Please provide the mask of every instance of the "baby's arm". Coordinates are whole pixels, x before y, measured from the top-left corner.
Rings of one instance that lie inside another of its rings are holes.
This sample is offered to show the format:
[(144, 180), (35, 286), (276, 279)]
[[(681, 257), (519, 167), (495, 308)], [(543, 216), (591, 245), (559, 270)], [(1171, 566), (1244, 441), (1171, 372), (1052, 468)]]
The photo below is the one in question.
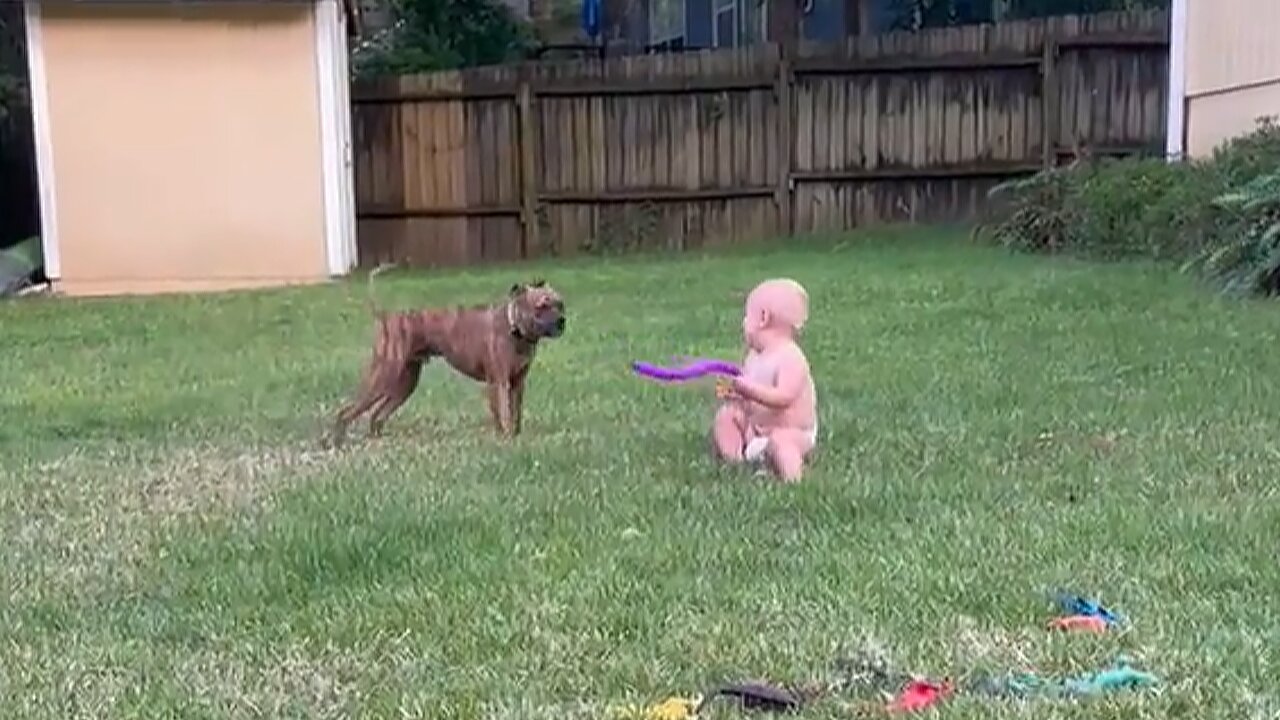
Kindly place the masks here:
[(802, 352), (797, 348), (792, 348), (780, 358), (775, 384), (771, 386), (755, 382), (740, 376), (733, 381), (733, 388), (738, 394), (747, 399), (773, 409), (785, 409), (795, 403), (799, 398), (810, 376), (808, 364)]

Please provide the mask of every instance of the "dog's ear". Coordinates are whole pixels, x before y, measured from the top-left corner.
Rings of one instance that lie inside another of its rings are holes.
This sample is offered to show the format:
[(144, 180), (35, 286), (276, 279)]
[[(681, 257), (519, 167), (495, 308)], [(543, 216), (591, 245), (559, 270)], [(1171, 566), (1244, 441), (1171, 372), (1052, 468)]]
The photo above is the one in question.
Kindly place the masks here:
[(521, 284), (517, 283), (512, 285), (509, 291), (509, 295), (512, 297), (518, 297), (522, 292), (524, 288)]
[(536, 288), (542, 288), (546, 286), (546, 281), (541, 278), (535, 278), (529, 287)]

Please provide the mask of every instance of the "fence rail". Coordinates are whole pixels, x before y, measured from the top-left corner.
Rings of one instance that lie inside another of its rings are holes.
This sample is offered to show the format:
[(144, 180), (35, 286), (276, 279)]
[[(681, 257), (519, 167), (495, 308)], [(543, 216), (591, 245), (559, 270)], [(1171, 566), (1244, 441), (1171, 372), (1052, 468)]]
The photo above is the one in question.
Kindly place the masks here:
[(358, 221), (362, 264), (391, 260), (416, 265), (464, 265), (603, 249), (684, 248), (892, 221), (955, 221), (972, 217), (994, 183), (1060, 162), (1083, 146), (1095, 154), (1128, 155), (1163, 146), (1168, 18), (1160, 11), (1061, 18), (859, 38), (837, 46), (803, 44), (788, 58), (773, 46), (677, 55), (529, 64), (383, 79), (353, 88)]

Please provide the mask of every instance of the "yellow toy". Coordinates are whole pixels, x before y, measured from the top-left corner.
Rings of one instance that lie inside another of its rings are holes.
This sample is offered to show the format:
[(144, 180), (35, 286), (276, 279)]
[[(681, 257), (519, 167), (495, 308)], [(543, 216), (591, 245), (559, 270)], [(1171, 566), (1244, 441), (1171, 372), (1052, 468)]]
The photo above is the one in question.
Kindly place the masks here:
[(629, 720), (696, 720), (697, 710), (701, 703), (701, 697), (686, 698), (672, 697), (657, 704), (644, 709), (640, 709), (634, 706), (623, 709), (617, 716)]

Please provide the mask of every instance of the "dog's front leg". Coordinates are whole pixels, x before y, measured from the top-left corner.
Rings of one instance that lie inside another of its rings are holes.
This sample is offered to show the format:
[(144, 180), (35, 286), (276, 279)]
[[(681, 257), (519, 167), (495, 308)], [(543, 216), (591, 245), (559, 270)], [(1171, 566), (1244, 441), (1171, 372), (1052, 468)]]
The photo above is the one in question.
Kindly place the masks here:
[(511, 404), (512, 390), (509, 380), (504, 378), (493, 382), (489, 386), (489, 395), (491, 412), (499, 432), (506, 437), (513, 436), (512, 409)]
[(519, 434), (522, 429), (523, 404), (525, 385), (524, 378), (522, 377), (516, 379), (511, 388), (511, 414), (513, 422), (514, 434)]
[(511, 382), (512, 389), (511, 398), (514, 433), (518, 435), (522, 432), (523, 409), (523, 403), (525, 395), (526, 381), (529, 369), (527, 366), (512, 377)]

